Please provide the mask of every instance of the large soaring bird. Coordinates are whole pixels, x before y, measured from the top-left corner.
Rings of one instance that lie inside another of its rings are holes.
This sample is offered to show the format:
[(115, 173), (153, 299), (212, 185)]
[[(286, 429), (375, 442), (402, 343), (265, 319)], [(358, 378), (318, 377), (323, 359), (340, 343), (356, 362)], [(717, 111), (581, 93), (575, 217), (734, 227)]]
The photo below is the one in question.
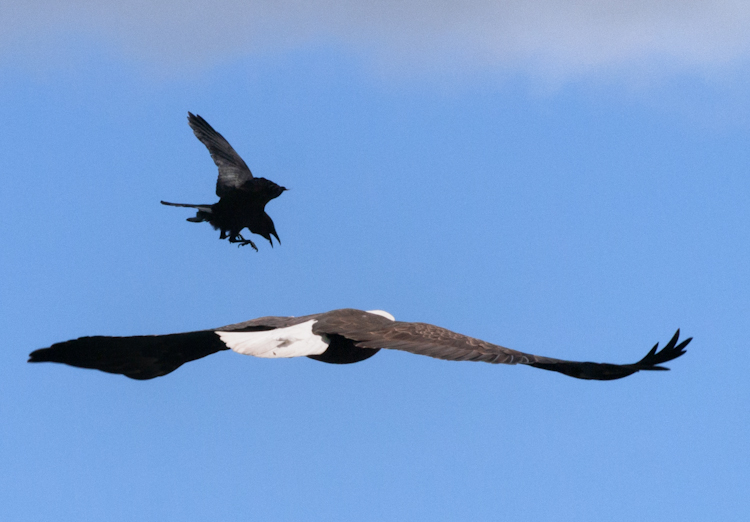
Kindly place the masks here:
[(636, 363), (622, 365), (561, 360), (524, 353), (450, 331), (430, 324), (396, 321), (388, 312), (342, 309), (300, 317), (265, 317), (223, 327), (198, 331), (165, 335), (124, 337), (83, 337), (31, 352), (29, 362), (55, 362), (122, 375), (135, 379), (143, 380), (166, 375), (185, 363), (227, 349), (243, 354), (267, 358), (307, 357), (324, 362), (338, 364), (359, 362), (372, 356), (382, 348), (400, 350), (441, 359), (479, 361), (500, 364), (521, 364), (562, 373), (579, 379), (610, 380), (625, 377), (642, 370), (669, 370), (659, 365), (682, 356), (691, 338), (678, 343), (679, 330), (662, 350), (658, 351), (658, 342), (645, 357)]
[(267, 179), (254, 177), (244, 161), (223, 136), (214, 130), (204, 119), (189, 112), (188, 117), (189, 124), (197, 138), (207, 147), (219, 171), (216, 187), (216, 194), (220, 199), (217, 203), (200, 205), (175, 203), (160, 201), (165, 205), (194, 208), (198, 210), (196, 216), (187, 220), (193, 222), (209, 222), (214, 228), (221, 231), (220, 239), (228, 238), (229, 242), (243, 246), (249, 244), (257, 251), (256, 245), (250, 240), (243, 237), (240, 232), (245, 228), (265, 238), (273, 245), (272, 236), (280, 243), (273, 221), (265, 211), (266, 204), (287, 189)]

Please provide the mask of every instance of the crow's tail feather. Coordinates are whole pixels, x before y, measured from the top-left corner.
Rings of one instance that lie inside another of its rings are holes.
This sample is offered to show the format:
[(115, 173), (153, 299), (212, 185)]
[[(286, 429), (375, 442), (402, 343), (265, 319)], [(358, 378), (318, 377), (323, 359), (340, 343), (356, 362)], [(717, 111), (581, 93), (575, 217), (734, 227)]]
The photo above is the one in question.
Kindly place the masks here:
[(208, 204), (188, 204), (174, 203), (163, 201), (161, 201), (161, 204), (170, 206), (181, 207), (185, 207), (198, 209), (198, 210), (203, 212), (212, 213), (212, 205)]

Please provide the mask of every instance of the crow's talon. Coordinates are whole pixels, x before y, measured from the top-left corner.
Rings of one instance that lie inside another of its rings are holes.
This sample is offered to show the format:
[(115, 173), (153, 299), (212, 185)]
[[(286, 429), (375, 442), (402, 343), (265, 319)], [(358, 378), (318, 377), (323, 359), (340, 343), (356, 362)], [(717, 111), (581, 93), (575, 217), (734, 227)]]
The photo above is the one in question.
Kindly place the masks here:
[(249, 244), (257, 253), (258, 249), (257, 247), (253, 242), (245, 240), (246, 241), (239, 244), (238, 247), (245, 246)]

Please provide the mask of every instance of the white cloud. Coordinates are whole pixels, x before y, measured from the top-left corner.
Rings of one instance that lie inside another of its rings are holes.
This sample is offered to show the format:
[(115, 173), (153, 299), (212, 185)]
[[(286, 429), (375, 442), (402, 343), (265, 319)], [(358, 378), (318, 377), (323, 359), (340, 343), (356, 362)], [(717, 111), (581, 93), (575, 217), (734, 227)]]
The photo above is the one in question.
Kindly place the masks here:
[(51, 51), (59, 39), (78, 34), (92, 35), (110, 42), (126, 54), (168, 69), (202, 67), (248, 54), (275, 52), (325, 42), (363, 55), (381, 67), (462, 70), (522, 71), (565, 78), (600, 71), (640, 71), (666, 67), (678, 71), (711, 71), (746, 63), (750, 52), (750, 3), (745, 0), (566, 0), (499, 0), (491, 1), (415, 0), (407, 1), (385, 0), (352, 1), (336, 0), (119, 0), (115, 2), (98, 0), (5, 0), (0, 6), (0, 56), (5, 57), (32, 49)]

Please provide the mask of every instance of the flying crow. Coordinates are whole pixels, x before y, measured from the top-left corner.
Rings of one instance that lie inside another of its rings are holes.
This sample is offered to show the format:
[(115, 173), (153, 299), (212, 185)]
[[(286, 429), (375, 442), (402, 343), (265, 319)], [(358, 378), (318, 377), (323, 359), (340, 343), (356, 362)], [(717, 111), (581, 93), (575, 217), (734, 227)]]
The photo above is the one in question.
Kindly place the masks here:
[(207, 147), (219, 171), (215, 192), (220, 199), (217, 203), (200, 205), (160, 202), (165, 205), (194, 208), (198, 210), (196, 216), (186, 220), (193, 222), (208, 221), (214, 228), (221, 231), (220, 239), (228, 238), (229, 242), (243, 246), (249, 244), (257, 251), (256, 244), (241, 235), (242, 228), (247, 228), (253, 233), (266, 238), (273, 247), (272, 236), (280, 243), (273, 221), (264, 210), (267, 203), (278, 196), (287, 189), (265, 178), (255, 178), (246, 164), (221, 134), (217, 132), (201, 117), (188, 112), (188, 122), (197, 138)]
[(679, 330), (662, 350), (658, 351), (658, 342), (645, 357), (636, 363), (622, 365), (561, 360), (524, 353), (463, 335), (430, 324), (396, 321), (388, 312), (342, 309), (300, 317), (265, 317), (214, 329), (166, 335), (123, 337), (85, 337), (57, 344), (31, 352), (29, 362), (55, 362), (117, 374), (140, 380), (150, 379), (170, 373), (183, 364), (229, 348), (237, 353), (266, 358), (308, 357), (319, 361), (336, 364), (354, 363), (367, 359), (383, 348), (400, 350), (441, 359), (479, 361), (500, 364), (521, 364), (562, 373), (579, 379), (612, 380), (628, 376), (642, 370), (669, 370), (659, 365), (682, 356), (691, 338), (678, 343)]

